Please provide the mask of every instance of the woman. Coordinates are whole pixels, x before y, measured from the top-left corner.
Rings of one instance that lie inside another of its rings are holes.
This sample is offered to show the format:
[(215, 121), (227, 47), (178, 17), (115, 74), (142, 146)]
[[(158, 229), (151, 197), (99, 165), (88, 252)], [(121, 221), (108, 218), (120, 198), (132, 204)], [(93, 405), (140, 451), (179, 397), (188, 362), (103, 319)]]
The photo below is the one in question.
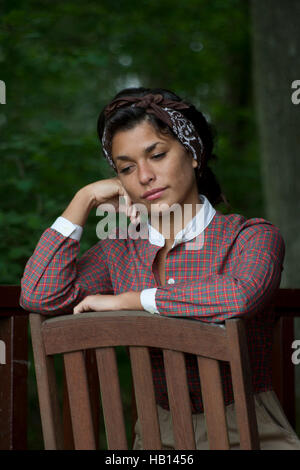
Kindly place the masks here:
[[(273, 327), (275, 320), (271, 305), (272, 296), (280, 283), (284, 252), (284, 242), (277, 228), (269, 222), (260, 218), (246, 220), (243, 216), (235, 214), (224, 215), (213, 208), (218, 202), (226, 201), (208, 163), (214, 157), (211, 129), (203, 115), (194, 106), (168, 90), (158, 89), (133, 88), (121, 91), (101, 112), (98, 122), (98, 131), (105, 157), (116, 172), (116, 177), (87, 185), (78, 191), (62, 215), (43, 233), (34, 253), (27, 263), (22, 281), (21, 306), (26, 309), (48, 314), (59, 313), (110, 310), (145, 310), (154, 314), (195, 318), (206, 322), (222, 322), (226, 319), (240, 316), (245, 317), (252, 372), (261, 449), (300, 449), (300, 442), (287, 420), (272, 389), (271, 372), (271, 351)], [(91, 209), (105, 203), (110, 203), (120, 209), (120, 197), (125, 197), (131, 218), (136, 227), (147, 226), (147, 238), (119, 237), (101, 240), (78, 260), (79, 242), (84, 224)], [(151, 359), (163, 448), (174, 448), (161, 350), (151, 349)], [(197, 449), (208, 449), (197, 364), (193, 356), (186, 355), (186, 361)], [(238, 448), (239, 440), (234, 415), (234, 403), (230, 373), (228, 363), (223, 362), (221, 368), (231, 448)], [(137, 421), (134, 449), (142, 448), (139, 426)], [(146, 209), (146, 222), (141, 222), (141, 213), (136, 213), (135, 207)]]

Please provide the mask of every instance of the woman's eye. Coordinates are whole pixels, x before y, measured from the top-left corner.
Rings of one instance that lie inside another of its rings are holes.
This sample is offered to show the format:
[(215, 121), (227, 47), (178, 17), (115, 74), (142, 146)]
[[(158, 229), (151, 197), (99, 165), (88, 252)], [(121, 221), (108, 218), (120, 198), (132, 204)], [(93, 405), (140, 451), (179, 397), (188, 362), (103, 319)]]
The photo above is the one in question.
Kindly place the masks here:
[[(158, 159), (162, 157), (167, 153), (165, 152), (163, 153), (162, 153), (155, 155), (150, 158), (154, 159)], [(126, 174), (132, 167), (133, 166), (129, 166), (129, 167), (124, 168), (120, 170), (120, 173)]]
[(167, 153), (165, 152), (163, 153), (161, 153), (153, 156), (152, 158), (155, 159), (159, 158), (165, 155)]
[(120, 169), (120, 173), (125, 173), (132, 167), (127, 167), (121, 170)]

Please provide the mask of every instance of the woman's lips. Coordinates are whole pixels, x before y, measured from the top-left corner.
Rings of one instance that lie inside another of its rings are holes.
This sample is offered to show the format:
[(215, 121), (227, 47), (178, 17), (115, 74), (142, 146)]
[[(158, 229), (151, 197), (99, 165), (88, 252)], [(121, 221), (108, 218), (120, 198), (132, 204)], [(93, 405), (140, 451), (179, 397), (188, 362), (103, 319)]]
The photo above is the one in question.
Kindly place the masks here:
[(145, 199), (150, 200), (152, 200), (160, 198), (163, 193), (164, 192), (166, 188), (161, 190), (157, 192), (156, 192), (153, 194), (146, 197)]

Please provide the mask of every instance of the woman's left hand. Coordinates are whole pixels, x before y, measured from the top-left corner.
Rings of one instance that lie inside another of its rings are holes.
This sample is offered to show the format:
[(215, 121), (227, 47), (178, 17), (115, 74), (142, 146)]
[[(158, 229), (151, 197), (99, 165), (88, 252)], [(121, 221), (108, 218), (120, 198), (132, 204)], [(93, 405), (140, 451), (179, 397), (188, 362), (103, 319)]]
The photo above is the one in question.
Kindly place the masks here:
[(140, 302), (140, 292), (135, 292), (131, 291), (116, 295), (105, 295), (101, 294), (86, 296), (81, 302), (75, 306), (73, 310), (73, 314), (76, 314), (89, 311), (93, 311), (100, 312), (98, 311), (121, 310), (144, 310)]

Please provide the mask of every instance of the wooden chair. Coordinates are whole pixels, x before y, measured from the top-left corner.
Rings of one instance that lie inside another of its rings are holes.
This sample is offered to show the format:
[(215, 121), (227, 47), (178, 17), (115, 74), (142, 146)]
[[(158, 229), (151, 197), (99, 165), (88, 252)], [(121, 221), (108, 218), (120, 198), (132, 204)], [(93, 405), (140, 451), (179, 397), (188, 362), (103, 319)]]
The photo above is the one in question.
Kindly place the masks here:
[(251, 388), (251, 374), (243, 320), (233, 319), (226, 321), (224, 326), (187, 319), (156, 316), (146, 312), (125, 311), (119, 312), (88, 312), (76, 315), (66, 315), (48, 319), (38, 314), (30, 314), (30, 323), (45, 449), (63, 449), (63, 430), (55, 377), (54, 355), (63, 354), (74, 440), (76, 449), (97, 449), (85, 359), (85, 351), (95, 350), (108, 448), (113, 449), (128, 449), (125, 429), (115, 350), (116, 346), (128, 346), (138, 415), (140, 422), (144, 449), (162, 449), (153, 384), (149, 347), (161, 348), (163, 354), (176, 449), (195, 449), (195, 442), (185, 364), (184, 353), (193, 354), (197, 356), (207, 431), (210, 449), (229, 449), (229, 443), (219, 365), (218, 361), (226, 361), (230, 363), (241, 449), (259, 449), (259, 444), (254, 399)]

